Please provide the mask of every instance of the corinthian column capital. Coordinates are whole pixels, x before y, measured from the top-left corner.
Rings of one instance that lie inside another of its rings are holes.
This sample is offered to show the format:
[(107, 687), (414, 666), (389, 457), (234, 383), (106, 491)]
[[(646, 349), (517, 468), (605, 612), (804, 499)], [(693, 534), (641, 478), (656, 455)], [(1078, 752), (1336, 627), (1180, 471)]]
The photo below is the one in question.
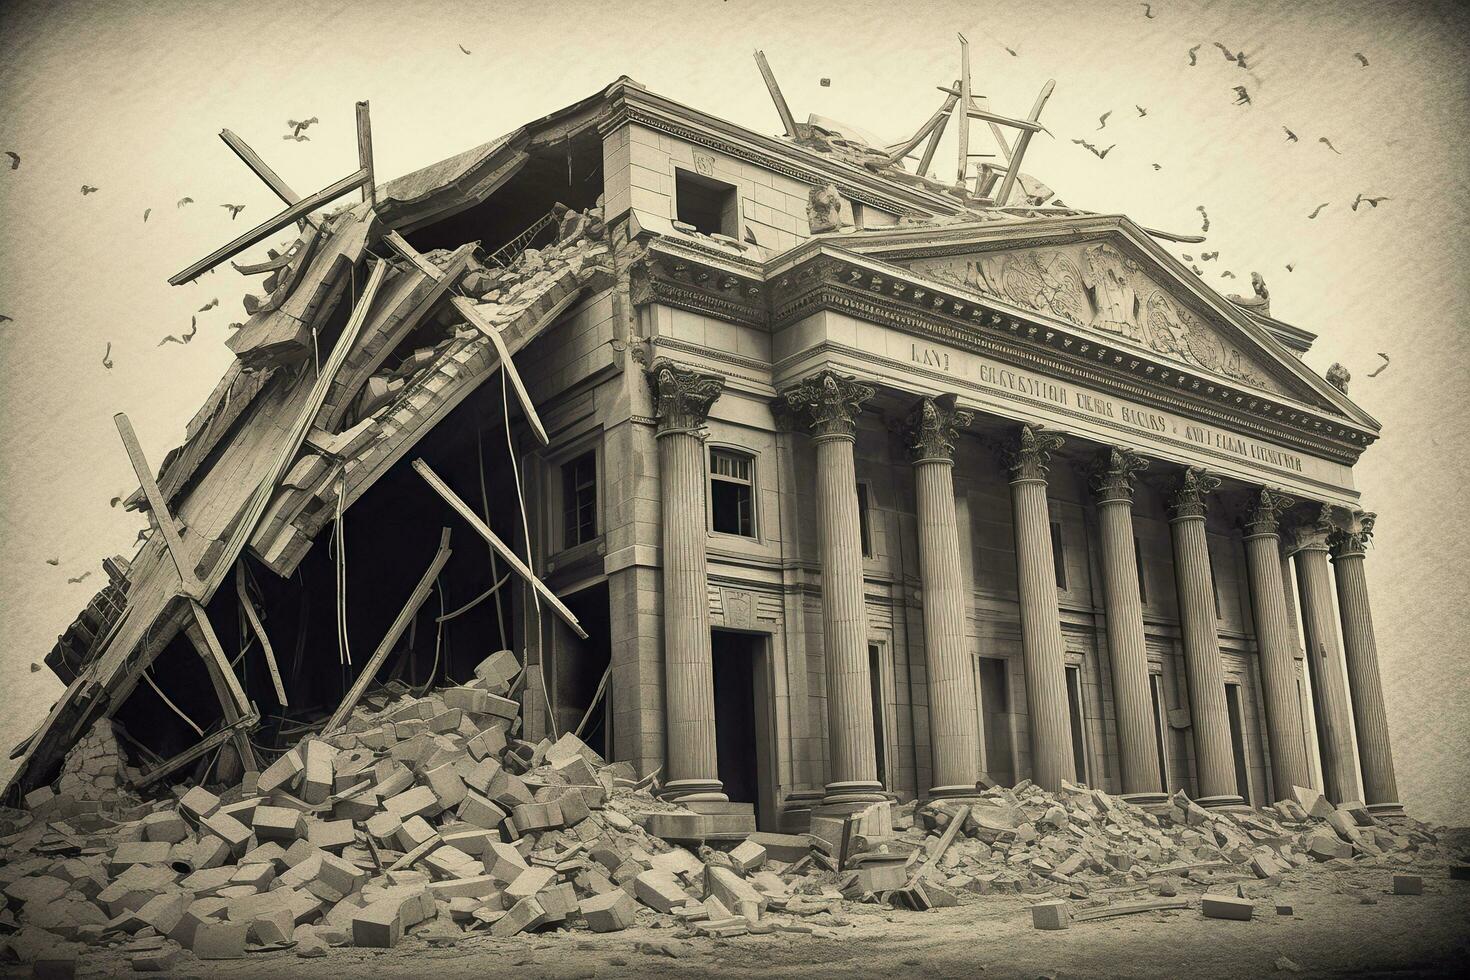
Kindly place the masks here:
[(1021, 426), (1018, 433), (1007, 443), (1002, 446), (1002, 456), (1004, 464), (1011, 474), (1012, 482), (1023, 480), (1044, 480), (1049, 466), (1051, 454), (1062, 447), (1064, 438), (1059, 434), (1027, 424)]
[(1376, 520), (1376, 514), (1364, 511), (1355, 511), (1347, 513), (1345, 521), (1337, 525), (1329, 535), (1328, 541), (1334, 561), (1350, 557), (1361, 557), (1371, 540)]
[(823, 370), (781, 393), (780, 397), (785, 407), (802, 420), (814, 437), (833, 436), (851, 438), (855, 436), (857, 419), (863, 403), (874, 396), (877, 389), (852, 377), (840, 375), (828, 369)]
[(923, 397), (905, 420), (903, 432), (914, 463), (929, 460), (953, 460), (958, 431), (969, 427), (974, 417), (973, 412), (955, 407), (955, 395), (945, 394), (934, 398)]
[(1247, 536), (1266, 535), (1278, 535), (1280, 516), (1297, 503), (1296, 499), (1280, 491), (1267, 487), (1262, 487), (1252, 495), (1244, 517), (1243, 524)]
[(1102, 452), (1094, 459), (1090, 474), (1090, 485), (1099, 503), (1118, 501), (1131, 502), (1137, 473), (1151, 465), (1149, 459), (1130, 449), (1119, 447), (1113, 447)]
[(1171, 519), (1192, 518), (1204, 518), (1207, 510), (1207, 496), (1220, 486), (1220, 479), (1210, 474), (1203, 467), (1187, 467), (1168, 498)]
[(725, 380), (722, 376), (685, 367), (665, 358), (659, 358), (646, 374), (654, 396), (654, 409), (658, 424), (658, 435), (680, 432), (697, 434), (706, 420), (713, 403), (722, 392)]
[(1288, 546), (1288, 554), (1293, 555), (1305, 551), (1329, 551), (1328, 541), (1335, 529), (1332, 508), (1328, 505), (1322, 504), (1314, 507), (1300, 518), (1290, 529), (1290, 536)]

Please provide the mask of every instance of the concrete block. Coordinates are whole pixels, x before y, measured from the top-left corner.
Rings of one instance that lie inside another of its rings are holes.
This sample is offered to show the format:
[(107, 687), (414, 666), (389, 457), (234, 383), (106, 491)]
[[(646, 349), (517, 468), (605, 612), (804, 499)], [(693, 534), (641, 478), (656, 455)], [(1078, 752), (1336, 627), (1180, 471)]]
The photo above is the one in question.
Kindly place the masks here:
[(195, 930), (191, 949), (196, 957), (207, 960), (243, 958), (250, 923), (243, 921), (220, 921), (208, 920), (200, 923)]
[(422, 866), (430, 872), (436, 880), (471, 877), (481, 874), (484, 870), (482, 861), (450, 845), (440, 845), (422, 859)]
[(108, 874), (115, 877), (135, 865), (166, 865), (169, 861), (171, 850), (171, 844), (164, 841), (131, 841), (121, 843), (115, 848), (107, 863)]
[(519, 873), (504, 889), (505, 900), (507, 904), (535, 895), (553, 882), (557, 874), (551, 869), (539, 866), (532, 866)]
[(545, 921), (546, 912), (534, 896), (520, 899), (491, 927), (491, 934), (498, 938), (506, 938), (535, 927)]
[(569, 883), (555, 883), (541, 890), (536, 896), (545, 913), (544, 923), (560, 923), (579, 913), (579, 903), (574, 886)]
[(180, 949), (169, 947), (145, 951), (134, 954), (128, 959), (133, 970), (140, 973), (167, 973), (173, 971), (179, 958)]
[(520, 665), (514, 653), (509, 650), (501, 650), (492, 654), (476, 666), (474, 673), (482, 688), (498, 695), (504, 695), (520, 670)]
[(454, 899), (465, 898), (480, 900), (489, 900), (501, 894), (501, 883), (491, 875), (484, 874), (474, 876), (449, 878), (431, 883), (429, 887), (431, 895), (438, 901), (450, 901)]
[(1247, 921), (1251, 919), (1254, 907), (1251, 901), (1243, 898), (1211, 894), (1206, 893), (1201, 897), (1201, 910), (1204, 917)]
[(704, 872), (706, 897), (713, 896), (734, 914), (743, 916), (751, 922), (757, 922), (767, 903), (767, 898), (730, 868), (708, 864)]
[(353, 944), (358, 947), (371, 948), (395, 948), (402, 936), (403, 925), (400, 917), (401, 899), (390, 897), (379, 900), (359, 910), (352, 916), (352, 928)]
[(441, 839), (444, 843), (458, 848), (466, 853), (483, 860), (490, 852), (491, 844), (501, 842), (500, 834), (495, 829), (481, 829), (477, 825), (449, 831), (441, 831)]
[(195, 933), (201, 924), (212, 921), (222, 921), (225, 910), (228, 906), (228, 900), (216, 897), (197, 898), (188, 904), (173, 929), (167, 933), (168, 938), (187, 948), (192, 948)]
[(203, 820), (217, 811), (221, 805), (220, 797), (200, 786), (194, 786), (182, 796), (177, 805), (177, 811), (197, 827)]
[[(79, 957), (79, 953), (64, 949), (48, 949), (34, 957), (31, 963), (31, 977), (35, 980), (71, 980), (76, 976)], [(34, 791), (27, 798), (34, 795)]]
[(552, 763), (552, 769), (564, 779), (568, 785), (579, 786), (589, 786), (598, 784), (597, 776), (591, 765), (579, 754), (572, 753)]
[(394, 814), (385, 811), (381, 811), (376, 813), (366, 821), (365, 829), (369, 836), (380, 844), (389, 845), (393, 843), (402, 825), (401, 820)]
[(263, 841), (275, 841), (289, 844), (305, 836), (305, 822), (302, 812), (291, 808), (272, 806), (260, 806), (255, 809), (252, 824), (256, 837)]
[(406, 852), (412, 851), (437, 838), (437, 833), (434, 829), (422, 816), (412, 816), (403, 822), (396, 836), (396, 840), (400, 849)]
[(810, 841), (803, 835), (798, 835), (758, 832), (747, 836), (745, 841), (757, 844), (764, 848), (769, 859), (792, 863), (806, 856), (810, 849)]
[(292, 939), (296, 925), (293, 912), (288, 908), (280, 908), (273, 911), (256, 917), (248, 923), (247, 940), (258, 945), (271, 945), (288, 942)]
[(1069, 928), (1070, 921), (1069, 912), (1069, 903), (1062, 900), (1055, 900), (1035, 904), (1030, 907), (1033, 924), (1033, 928), (1045, 930), (1063, 930)]
[(352, 820), (334, 820), (332, 821), (310, 821), (307, 827), (307, 841), (314, 846), (331, 853), (340, 853), (343, 849), (356, 843), (356, 833)]
[(303, 762), (300, 796), (308, 804), (317, 805), (325, 802), (328, 797), (332, 795), (334, 786), (334, 766), (336, 751), (327, 741), (315, 738), (306, 740), (301, 747)]
[(467, 790), (465, 783), (452, 764), (443, 764), (428, 771), (425, 775), (426, 783), (436, 797), (439, 811), (454, 809), (465, 799)]
[(498, 880), (508, 885), (529, 868), (521, 852), (509, 843), (491, 842), (490, 852), (484, 856), (483, 861), (487, 871)]
[(429, 786), (417, 786), (382, 801), (384, 810), (396, 816), (401, 820), (406, 820), (411, 817), (424, 814), (433, 815), (439, 811), (438, 801), (434, 792)]
[(732, 862), (740, 871), (747, 874), (760, 868), (764, 863), (767, 857), (767, 850), (757, 842), (747, 839), (729, 851), (729, 856)]
[(590, 816), (590, 807), (584, 794), (590, 787), (574, 787), (566, 788), (557, 798), (556, 803), (560, 810), (563, 827), (575, 827)]
[(258, 892), (267, 890), (270, 884), (274, 880), (276, 872), (274, 864), (269, 863), (243, 864), (237, 866), (228, 884), (233, 885), (249, 885)]
[(495, 774), (484, 794), (504, 809), (510, 809), (519, 804), (533, 802), (532, 793), (523, 780), (502, 768)]
[(499, 725), (491, 725), (481, 730), (466, 742), (466, 748), (476, 761), (482, 761), (488, 759), (495, 760), (506, 744), (505, 730)]
[(304, 770), (304, 762), (299, 748), (293, 748), (279, 758), (260, 774), (257, 784), (257, 792), (266, 795), (278, 789), (289, 789), (293, 788)]
[(648, 814), (645, 828), (649, 834), (667, 840), (702, 840), (712, 832), (713, 822), (709, 816), (688, 811), (666, 811)]
[(563, 826), (563, 818), (560, 806), (556, 801), (522, 803), (514, 806), (511, 811), (511, 816), (517, 830), (523, 834), (535, 831), (557, 828)]
[(367, 882), (370, 874), (365, 870), (335, 854), (327, 853), (322, 855), (319, 861), (315, 878), (342, 895), (350, 895)]
[(620, 931), (633, 925), (636, 918), (637, 902), (625, 892), (620, 889), (615, 889), (580, 900), (581, 913), (589, 928), (595, 932), (605, 932)]
[(211, 836), (222, 841), (231, 856), (237, 857), (242, 856), (252, 837), (251, 829), (234, 817), (224, 812), (216, 812), (201, 820), (201, 828)]
[(640, 873), (633, 879), (635, 897), (644, 904), (660, 912), (667, 914), (689, 903), (691, 898), (672, 873), (664, 870), (651, 869)]

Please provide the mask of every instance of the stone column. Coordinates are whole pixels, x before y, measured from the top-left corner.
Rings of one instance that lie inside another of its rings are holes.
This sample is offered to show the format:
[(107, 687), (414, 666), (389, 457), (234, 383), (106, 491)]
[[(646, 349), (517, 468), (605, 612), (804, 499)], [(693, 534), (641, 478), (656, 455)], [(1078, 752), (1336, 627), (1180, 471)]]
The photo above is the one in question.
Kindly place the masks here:
[(1373, 513), (1359, 512), (1349, 515), (1346, 526), (1340, 526), (1330, 538), (1350, 693), (1363, 783), (1364, 801), (1373, 812), (1401, 813), (1396, 784), (1373, 626), (1364, 570), (1364, 550), (1371, 538), (1376, 518)]
[(922, 399), (907, 421), (906, 435), (912, 455), (917, 496), (917, 516), (932, 761), (932, 798), (975, 795), (979, 766), (978, 721), (974, 668), (967, 639), (966, 586), (962, 568), (952, 470), (956, 431), (971, 424), (973, 413), (955, 408), (954, 395)]
[(818, 529), (821, 546), (823, 631), (830, 765), (824, 803), (831, 805), (875, 802), (884, 798), (882, 785), (877, 781), (874, 722), (868, 656), (861, 543), (854, 458), (856, 423), (863, 402), (875, 395), (874, 387), (825, 369), (782, 394), (786, 407), (798, 415), (811, 433), (816, 450), (816, 486)]
[(1106, 614), (1106, 630), (1119, 744), (1119, 763), (1123, 795), (1137, 803), (1162, 800), (1167, 789), (1161, 785), (1154, 711), (1152, 703), (1131, 506), (1135, 474), (1148, 466), (1148, 460), (1125, 448), (1115, 448), (1102, 453), (1094, 464), (1091, 483), (1097, 502), (1102, 555), (1101, 562)]
[(1200, 468), (1187, 468), (1170, 498), (1171, 527), (1196, 766), (1198, 803), (1209, 806), (1244, 803), (1238, 792), (1225, 691), (1223, 665), (1218, 642), (1217, 622), (1206, 531), (1207, 495), (1219, 486), (1220, 481)]
[(661, 505), (665, 696), (667, 743), (667, 778), (663, 795), (678, 800), (725, 801), (718, 772), (713, 689), (710, 620), (707, 591), (706, 520), (706, 476), (703, 424), (725, 381), (722, 377), (682, 367), (662, 358), (648, 372), (658, 426), (657, 435)]
[(1332, 530), (1331, 509), (1323, 504), (1308, 521), (1297, 526), (1291, 548), (1296, 568), (1306, 651), (1322, 764), (1323, 791), (1331, 802), (1338, 803), (1361, 799), (1350, 735), (1350, 718), (1345, 673), (1338, 645), (1328, 561), (1328, 537)]
[(1076, 781), (1065, 670), (1065, 650), (1061, 631), (1048, 510), (1046, 473), (1051, 453), (1062, 446), (1062, 437), (1025, 424), (1006, 450), (1006, 464), (1011, 476), (1015, 546), (1033, 781), (1049, 791), (1059, 790), (1063, 781)]
[(1253, 612), (1275, 798), (1290, 799), (1293, 786), (1310, 787), (1311, 775), (1302, 735), (1303, 724), (1298, 693), (1294, 638), (1281, 570), (1279, 516), (1296, 503), (1294, 499), (1278, 491), (1263, 487), (1253, 495), (1244, 521), (1244, 541), (1250, 580)]

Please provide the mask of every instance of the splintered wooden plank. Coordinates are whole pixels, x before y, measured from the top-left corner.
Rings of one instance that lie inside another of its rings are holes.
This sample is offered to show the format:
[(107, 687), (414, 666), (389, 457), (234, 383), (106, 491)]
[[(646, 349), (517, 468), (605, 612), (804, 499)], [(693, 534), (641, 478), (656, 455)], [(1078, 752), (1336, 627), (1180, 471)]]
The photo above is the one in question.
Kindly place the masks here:
[(437, 578), (452, 553), (449, 545), (451, 532), (449, 528), (443, 528), (438, 549), (433, 559), (384, 637), (357, 677), (323, 730), (322, 736), (329, 736), (341, 728), (375, 677), (382, 664), (427, 598)]
[(966, 184), (969, 159), (968, 153), (969, 125), (963, 113), (971, 108), (971, 85), (968, 43), (962, 34), (959, 37), (961, 48), (961, 74), (959, 100), (959, 108), (962, 113), (957, 133), (958, 141), (958, 171), (956, 183), (962, 185)]
[[(1010, 159), (1007, 173), (995, 198), (996, 205), (1005, 206), (1021, 172), (1021, 166), (1031, 138), (1036, 130), (1023, 129), (1018, 139)], [(1034, 123), (1038, 120), (1044, 107), (1055, 87), (1054, 78), (1045, 84), (1037, 97), (1030, 114), (1030, 121)]]
[(371, 128), (368, 101), (364, 100), (356, 102), (356, 117), (357, 139), (360, 169), (366, 176), (362, 184), (362, 200), (368, 203), (370, 208), (376, 206)]
[[(228, 128), (220, 130), (220, 137), (233, 152), (288, 206), (297, 204), (300, 198), (246, 142)], [(302, 219), (315, 226), (315, 220), (308, 215)], [(266, 264), (261, 267), (254, 267), (260, 271), (268, 271), (270, 266)], [(242, 270), (242, 274), (251, 274)]]
[(797, 125), (763, 52), (758, 49), (754, 54), (755, 59), (782, 123), (786, 136), (794, 138), (798, 135)]
[(913, 136), (888, 155), (886, 162), (895, 165), (901, 161), (927, 136), (938, 127), (942, 126), (950, 112), (958, 100), (958, 94), (947, 97), (945, 102)]
[(461, 498), (421, 458), (413, 460), (412, 466), (427, 483), (505, 560), (518, 575), (534, 588), (537, 593), (548, 602), (560, 618), (582, 639), (587, 639), (588, 635), (582, 627), (576, 617), (565, 605), (499, 537), (492, 531), (472, 508)]
[(171, 285), (178, 285), (191, 281), (209, 270), (294, 223), (319, 208), (362, 186), (371, 175), (364, 168), (299, 201), (274, 217), (246, 232), (234, 240), (168, 279)]
[(473, 302), (463, 297), (455, 296), (452, 301), (456, 309), (465, 317), (467, 321), (489, 337), (496, 348), (502, 369), (510, 380), (525, 416), (539, 442), (544, 446), (549, 445), (549, 437), (539, 418), (534, 405), (499, 330), (480, 315)]
[(387, 243), (418, 268), (421, 272), (432, 280), (439, 281), (444, 277), (444, 273), (414, 248), (397, 231), (389, 229), (384, 236)]
[(236, 587), (238, 596), (248, 621), (262, 645), (262, 649), (279, 703), (284, 707), (289, 704), (275, 655), (264, 626), (247, 592), (245, 580), (245, 559), (236, 562)]
[(202, 594), (203, 588), (185, 551), (178, 530), (164, 498), (155, 481), (150, 467), (126, 413), (117, 413), (113, 418), (150, 508), (155, 522), (163, 538), (167, 552), (178, 572), (182, 594), (193, 597)]

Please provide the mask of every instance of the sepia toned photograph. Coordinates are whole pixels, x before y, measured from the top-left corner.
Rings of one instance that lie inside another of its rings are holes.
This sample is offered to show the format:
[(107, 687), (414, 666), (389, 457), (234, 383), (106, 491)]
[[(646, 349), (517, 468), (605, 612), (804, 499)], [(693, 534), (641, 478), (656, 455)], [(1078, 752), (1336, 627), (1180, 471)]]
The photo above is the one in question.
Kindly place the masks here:
[(255, 978), (932, 977), (1075, 978), (1452, 977), (1470, 960), (1470, 591), (1460, 527), (1470, 496), (1461, 432), (1470, 427), (1469, 12), (1453, 2), (1341, 0), (858, 0), (543, 0), (10, 0), (0, 18), (0, 976)]

